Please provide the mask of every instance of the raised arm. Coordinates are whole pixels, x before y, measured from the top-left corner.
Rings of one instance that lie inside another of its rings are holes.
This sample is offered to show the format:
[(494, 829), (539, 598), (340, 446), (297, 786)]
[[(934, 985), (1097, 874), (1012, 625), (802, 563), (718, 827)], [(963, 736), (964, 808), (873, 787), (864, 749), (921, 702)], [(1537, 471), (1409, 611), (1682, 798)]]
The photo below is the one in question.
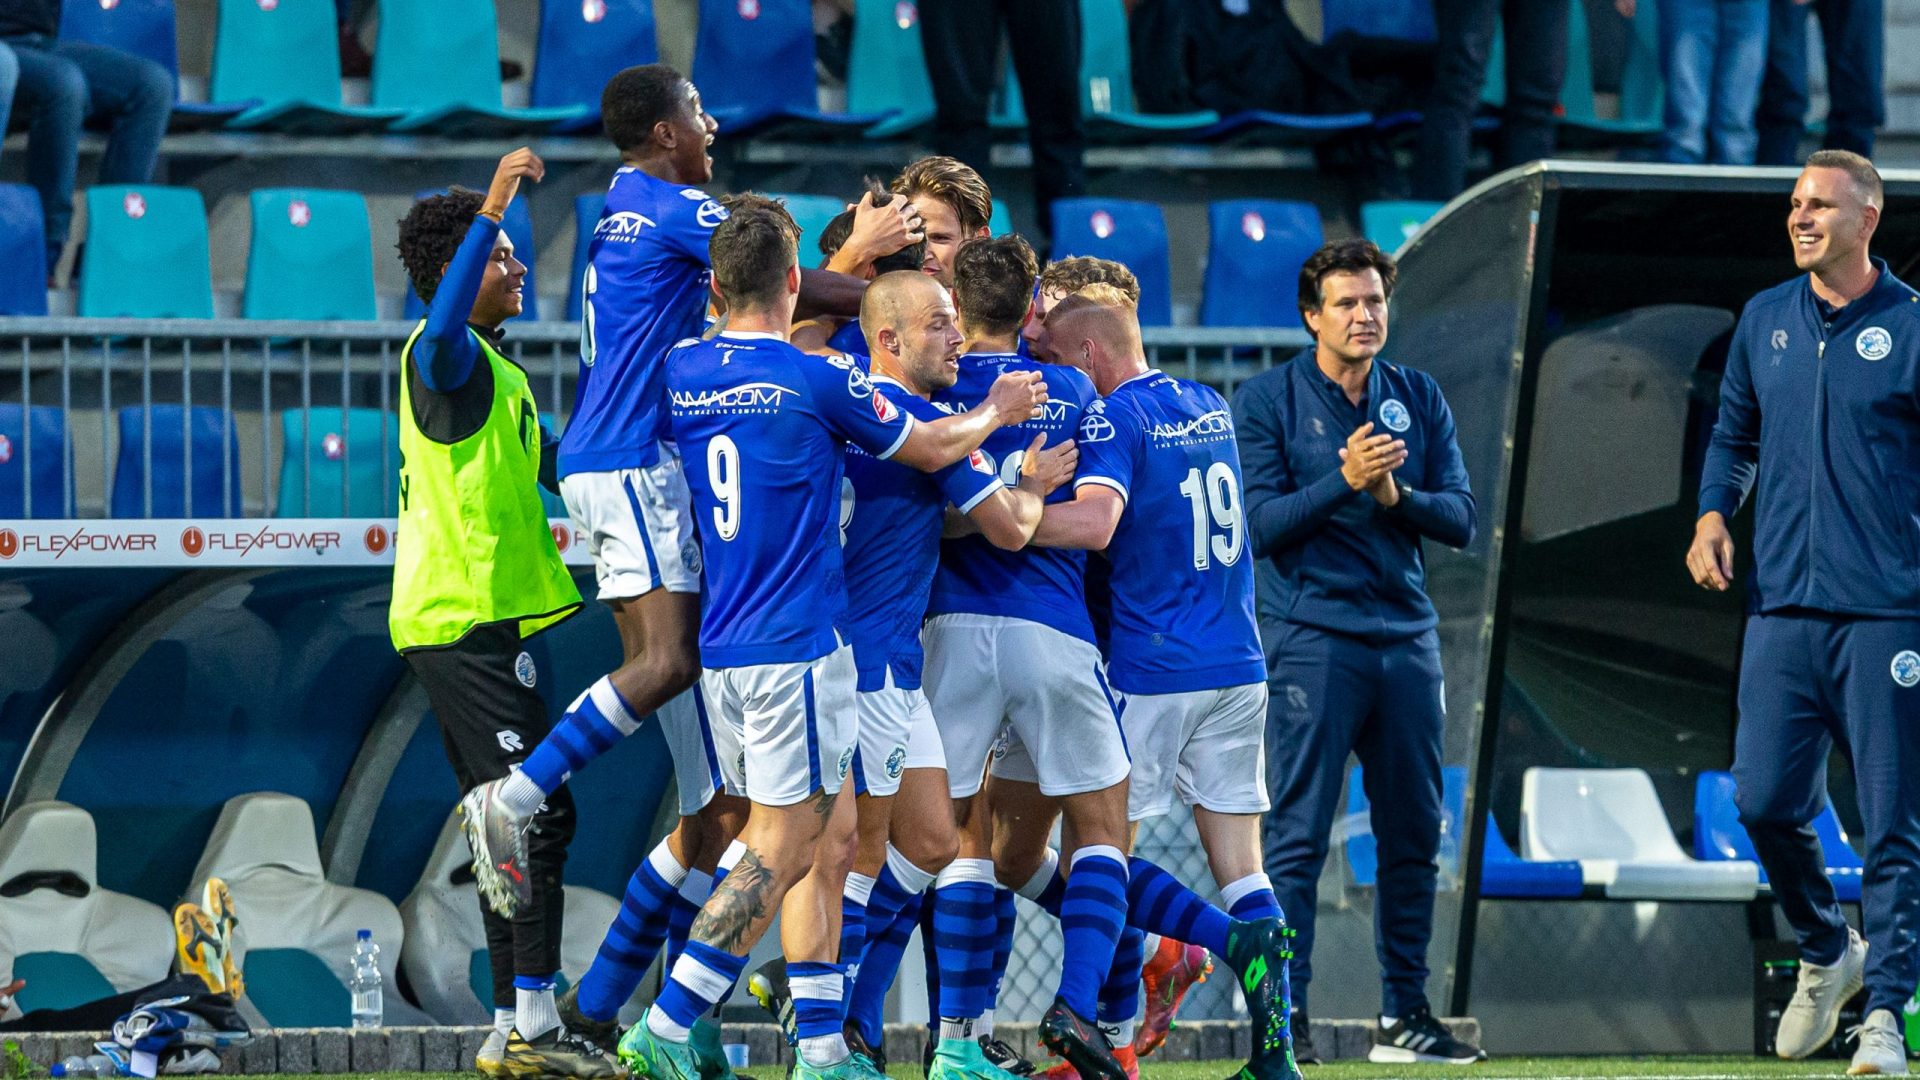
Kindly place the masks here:
[(425, 386), (435, 393), (449, 393), (464, 386), (479, 355), (479, 346), (466, 326), (500, 233), (502, 217), (524, 177), (538, 181), (544, 174), (544, 163), (531, 150), (523, 147), (501, 158), (483, 204), (451, 261), (447, 265), (428, 308), (425, 329), (414, 345), (413, 357)]
[(891, 459), (924, 472), (932, 472), (961, 459), (980, 447), (990, 434), (1002, 427), (1012, 426), (1036, 416), (1048, 398), (1047, 386), (1040, 372), (1008, 372), (997, 378), (982, 404), (962, 414), (915, 425)]

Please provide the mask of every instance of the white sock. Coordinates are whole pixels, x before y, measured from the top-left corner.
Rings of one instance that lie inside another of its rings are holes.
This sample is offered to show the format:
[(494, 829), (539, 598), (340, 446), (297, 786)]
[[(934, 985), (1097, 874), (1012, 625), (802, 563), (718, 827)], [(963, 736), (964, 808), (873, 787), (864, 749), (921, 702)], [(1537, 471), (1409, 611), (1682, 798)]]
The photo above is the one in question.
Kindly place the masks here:
[(1266, 873), (1257, 871), (1220, 887), (1221, 908), (1230, 912), (1241, 899), (1252, 893), (1262, 890), (1271, 891), (1272, 887), (1269, 877)]
[(1037, 901), (1058, 872), (1060, 857), (1057, 850), (1049, 846), (1046, 850), (1042, 863), (1033, 876), (1017, 890), (1020, 895), (1032, 901)]
[(525, 819), (534, 815), (546, 798), (546, 794), (521, 770), (515, 768), (502, 784), (499, 794), (499, 802), (518, 818)]
[(495, 1031), (504, 1036), (512, 1030), (515, 1022), (516, 1014), (515, 1009), (495, 1008), (493, 1025)]
[(977, 1021), (973, 1018), (964, 1018), (952, 1019), (943, 1017), (940, 1021), (940, 1038), (944, 1040), (949, 1039), (972, 1040), (976, 1038), (976, 1029)]
[(1136, 1022), (1135, 1017), (1113, 1024), (1105, 1022), (1097, 1022), (1097, 1026), (1107, 1037), (1110, 1044), (1115, 1048), (1131, 1046), (1134, 1037)]
[(1379, 1018), (1379, 1025), (1384, 1028), (1400, 1022), (1397, 1017), (1392, 1017), (1382, 1014)]
[(887, 862), (902, 890), (909, 894), (917, 894), (923, 892), (935, 882), (935, 875), (920, 869), (889, 843), (887, 851)]
[(846, 898), (862, 905), (869, 903), (871, 894), (876, 882), (874, 877), (850, 871), (846, 876), (843, 893)]
[(516, 988), (515, 1024), (522, 1037), (528, 1039), (536, 1038), (560, 1026), (553, 990), (550, 984), (546, 988), (537, 990)]
[(1150, 962), (1160, 949), (1162, 938), (1160, 934), (1148, 932), (1144, 935), (1142, 947), (1143, 951), (1142, 955)]
[(670, 1042), (683, 1043), (690, 1038), (690, 1028), (676, 1022), (661, 1009), (657, 1007), (650, 1007), (646, 1014), (646, 1022), (650, 1031), (657, 1037)]
[(799, 1040), (798, 1051), (800, 1058), (807, 1064), (817, 1068), (828, 1067), (844, 1061), (851, 1055), (843, 1033), (834, 1033), (830, 1035), (807, 1037)]
[(994, 1029), (994, 1008), (988, 1008), (981, 1014), (976, 1024), (976, 1035), (980, 1038), (988, 1038), (992, 1036)]

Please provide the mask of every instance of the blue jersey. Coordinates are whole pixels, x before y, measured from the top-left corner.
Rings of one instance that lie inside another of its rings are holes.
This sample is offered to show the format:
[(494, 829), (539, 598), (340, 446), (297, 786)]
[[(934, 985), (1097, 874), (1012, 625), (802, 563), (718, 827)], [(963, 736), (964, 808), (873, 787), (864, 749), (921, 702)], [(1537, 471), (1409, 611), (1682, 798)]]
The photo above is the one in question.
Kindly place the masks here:
[(1148, 370), (1091, 405), (1078, 430), (1081, 459), (1074, 486), (1100, 485), (1117, 491), (1126, 503), (1107, 552), (1112, 566), (1109, 677), (1116, 688), (1130, 694), (1165, 694), (1222, 688), (1264, 681), (1267, 670), (1255, 620), (1253, 567), (1243, 510), (1241, 474), (1231, 415), (1224, 399), (1209, 387)]
[(865, 356), (869, 353), (860, 320), (856, 317), (842, 324), (828, 339), (827, 347), (834, 351)]
[[(1004, 486), (981, 450), (933, 474), (875, 458), (855, 445), (847, 446), (841, 507), (848, 600), (846, 625), (859, 670), (859, 691), (882, 689), (890, 669), (895, 687), (913, 690), (921, 685), (922, 662), (921, 629), (938, 560), (945, 507), (950, 504), (967, 513)], [(875, 375), (873, 385), (904, 412), (920, 420), (938, 420), (944, 413), (894, 380)]]
[(589, 247), (582, 296), (581, 365), (574, 410), (561, 441), (557, 467), (560, 474), (648, 467), (658, 463), (660, 443), (672, 438), (666, 408), (665, 354), (675, 343), (701, 333), (707, 305), (710, 233), (729, 214), (703, 191), (661, 180), (630, 166), (616, 171)]
[(710, 341), (688, 341), (670, 351), (667, 369), (672, 431), (681, 451), (703, 546), (705, 591), (700, 639), (704, 665), (715, 668), (812, 661), (837, 649), (846, 603), (840, 533), (843, 447), (850, 443), (878, 458), (887, 459), (907, 440), (914, 418), (874, 390), (865, 374), (843, 356), (830, 359), (805, 354), (774, 335), (724, 332)]
[[(1013, 552), (1001, 550), (979, 535), (945, 542), (928, 614), (964, 613), (1008, 617), (1035, 622), (1092, 643), (1095, 639), (1084, 596), (1085, 552), (1034, 548)], [(1037, 434), (1044, 434), (1049, 447), (1074, 437), (1085, 409), (1096, 397), (1090, 380), (1078, 369), (1035, 361), (1015, 354), (978, 353), (961, 355), (956, 385), (934, 396), (934, 402), (958, 413), (982, 403), (1001, 373), (1039, 371), (1050, 393), (1044, 415), (992, 433), (981, 448), (1004, 482), (1017, 483), (1024, 452)], [(1049, 495), (1047, 502), (1068, 501), (1073, 494), (1064, 486)]]

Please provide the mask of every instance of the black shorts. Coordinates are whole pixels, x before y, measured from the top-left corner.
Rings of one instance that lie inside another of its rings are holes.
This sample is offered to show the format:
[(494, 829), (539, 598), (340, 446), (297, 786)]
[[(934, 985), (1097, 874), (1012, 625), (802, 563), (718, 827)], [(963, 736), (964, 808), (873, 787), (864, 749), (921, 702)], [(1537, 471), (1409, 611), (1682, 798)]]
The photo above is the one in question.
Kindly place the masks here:
[(407, 651), (406, 660), (426, 690), (441, 725), (446, 750), (463, 792), (487, 781), (507, 776), (511, 766), (524, 760), (550, 729), (546, 703), (537, 690), (538, 673), (531, 655), (525, 651), (515, 621), (480, 625), (453, 644)]

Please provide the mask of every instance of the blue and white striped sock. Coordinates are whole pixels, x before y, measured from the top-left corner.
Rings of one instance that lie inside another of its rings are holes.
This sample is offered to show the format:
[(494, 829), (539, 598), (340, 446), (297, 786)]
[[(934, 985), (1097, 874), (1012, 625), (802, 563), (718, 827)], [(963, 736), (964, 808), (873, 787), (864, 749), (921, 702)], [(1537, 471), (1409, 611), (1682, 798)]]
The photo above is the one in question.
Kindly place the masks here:
[(621, 1006), (634, 994), (646, 970), (656, 957), (667, 934), (673, 908), (682, 901), (677, 890), (689, 874), (672, 854), (667, 840), (662, 840), (633, 874), (626, 889), (618, 916), (609, 928), (590, 968), (579, 982), (577, 1000), (582, 1013), (592, 1020), (613, 1020)]
[(1060, 858), (1057, 849), (1048, 846), (1045, 851), (1042, 864), (1026, 883), (1018, 889), (1018, 893), (1058, 919), (1066, 887), (1065, 878), (1060, 869)]
[(815, 1067), (827, 1067), (846, 1060), (849, 1054), (842, 1027), (844, 1016), (844, 970), (838, 963), (810, 962), (790, 962), (787, 966), (788, 984), (794, 1006), (798, 1052), (803, 1062)]
[(1075, 1014), (1085, 1019), (1095, 1016), (1099, 989), (1110, 971), (1118, 938), (1127, 923), (1129, 873), (1125, 855), (1110, 845), (1087, 845), (1073, 853), (1060, 913), (1065, 952), (1058, 995)]
[(1265, 872), (1255, 872), (1221, 887), (1221, 904), (1233, 919), (1245, 921), (1282, 917), (1282, 912), (1268, 876)]
[[(879, 1045), (883, 1036), (883, 1016), (885, 999), (894, 981), (907, 945), (918, 922), (924, 893), (914, 893), (881, 925), (877, 911), (880, 889), (877, 885), (874, 897), (868, 905), (868, 944), (858, 977), (853, 981), (849, 995), (849, 1015), (870, 1045)], [(889, 872), (883, 869), (880, 881), (884, 884)]]
[(992, 1034), (991, 1015), (997, 1001), (1010, 959), (1017, 922), (1017, 913), (1013, 890), (996, 885), (995, 894), (995, 907), (996, 933), (986, 1011), (983, 1015), (982, 1034)]
[(1145, 959), (1144, 945), (1145, 933), (1131, 926), (1124, 929), (1116, 945), (1113, 963), (1099, 991), (1096, 1019), (1103, 1028), (1118, 1028), (1114, 1038), (1115, 1045), (1131, 1044), (1133, 1022), (1138, 1014), (1142, 972)]
[(1128, 889), (1127, 924), (1179, 941), (1199, 945), (1225, 958), (1232, 921), (1227, 914), (1207, 902), (1159, 866), (1136, 856), (1130, 860), (1131, 879)]
[(744, 969), (748, 957), (732, 955), (700, 941), (691, 941), (675, 966), (654, 1005), (648, 1012), (648, 1026), (655, 1036), (668, 1041), (684, 1043), (688, 1039), (692, 1025), (725, 994), (730, 990)]
[(713, 892), (714, 880), (713, 875), (697, 870), (690, 870), (679, 886), (675, 899), (668, 905), (665, 953), (666, 970), (670, 972), (677, 963), (687, 944), (691, 926), (700, 909)]
[(972, 1038), (974, 1023), (989, 1004), (987, 999), (996, 929), (993, 897), (995, 882), (990, 859), (956, 859), (939, 873), (933, 895), (933, 941), (938, 971), (938, 1009), (942, 1038)]
[[(525, 778), (524, 784), (511, 780), (502, 788), (501, 801), (519, 817), (531, 817), (545, 797), (560, 787), (571, 776), (639, 728), (640, 721), (615, 689), (609, 677), (602, 677), (576, 699), (557, 725), (532, 752), (515, 775)], [(537, 789), (537, 798), (528, 790)]]

